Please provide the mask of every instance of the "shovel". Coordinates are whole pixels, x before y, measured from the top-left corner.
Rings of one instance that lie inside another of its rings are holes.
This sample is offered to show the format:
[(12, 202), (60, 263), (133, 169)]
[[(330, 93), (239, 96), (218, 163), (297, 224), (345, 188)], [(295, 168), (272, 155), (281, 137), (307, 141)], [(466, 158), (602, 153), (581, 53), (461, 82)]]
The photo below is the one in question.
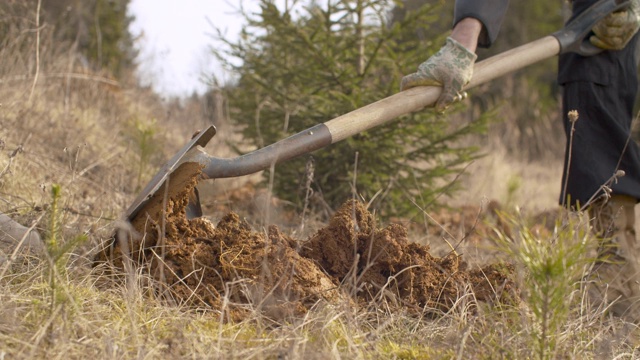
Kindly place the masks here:
[[(131, 223), (146, 206), (161, 206), (169, 194), (174, 194), (185, 186), (185, 179), (195, 176), (202, 170), (201, 176), (205, 179), (237, 177), (255, 173), (276, 164), (325, 147), (367, 130), (386, 123), (400, 116), (434, 105), (442, 91), (441, 87), (426, 86), (408, 89), (308, 129), (253, 152), (234, 158), (219, 158), (209, 155), (202, 150), (216, 133), (216, 128), (212, 126), (198, 133), (176, 154), (162, 168), (145, 187), (126, 212), (126, 219)], [(464, 89), (469, 89), (530, 65), (562, 53), (575, 52), (585, 56), (595, 55), (602, 50), (590, 44), (587, 38), (593, 26), (601, 19), (610, 13), (627, 7), (630, 0), (600, 0), (578, 16), (562, 29), (550, 35), (476, 63), (473, 78)], [(196, 189), (187, 208), (187, 218), (193, 218), (202, 215)]]

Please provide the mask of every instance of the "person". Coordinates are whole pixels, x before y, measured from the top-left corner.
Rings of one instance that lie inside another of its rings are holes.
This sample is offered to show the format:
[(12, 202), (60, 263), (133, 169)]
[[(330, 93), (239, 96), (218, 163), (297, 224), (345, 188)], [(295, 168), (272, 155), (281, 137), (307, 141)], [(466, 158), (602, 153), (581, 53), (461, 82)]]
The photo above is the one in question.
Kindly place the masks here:
[[(640, 0), (632, 0), (629, 6), (606, 16), (593, 27), (588, 41), (604, 51), (588, 57), (573, 53), (562, 54), (559, 58), (558, 83), (562, 86), (563, 120), (567, 138), (560, 204), (574, 210), (588, 209), (592, 223), (592, 227), (600, 239), (599, 260), (593, 274), (596, 279), (590, 292), (600, 304), (610, 305), (611, 313), (638, 321), (640, 317), (640, 247), (636, 241), (634, 208), (640, 198), (640, 150), (630, 136), (634, 104), (638, 88), (636, 47), (640, 20)], [(419, 67), (417, 72), (403, 77), (401, 85), (402, 90), (417, 86), (439, 85), (444, 89), (435, 106), (438, 111), (443, 111), (452, 103), (463, 98), (463, 88), (472, 78), (477, 46), (489, 48), (496, 39), (508, 6), (508, 0), (457, 0), (455, 4), (453, 28), (443, 47)], [(571, 20), (598, 0), (573, 0)], [(576, 110), (580, 119), (575, 122), (575, 114)]]

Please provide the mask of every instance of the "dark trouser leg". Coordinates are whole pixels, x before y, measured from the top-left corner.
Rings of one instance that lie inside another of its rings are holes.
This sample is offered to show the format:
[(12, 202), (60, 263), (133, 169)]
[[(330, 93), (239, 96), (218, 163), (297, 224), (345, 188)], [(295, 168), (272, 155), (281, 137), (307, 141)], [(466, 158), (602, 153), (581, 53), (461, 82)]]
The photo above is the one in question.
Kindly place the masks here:
[[(635, 218), (634, 207), (640, 197), (640, 149), (630, 137), (633, 105), (637, 86), (624, 87), (625, 80), (612, 85), (605, 85), (587, 81), (573, 81), (564, 84), (564, 95), (563, 110), (565, 114), (565, 129), (567, 136), (567, 153), (562, 184), (568, 183), (560, 198), (560, 203), (579, 209), (588, 207), (594, 231), (601, 242), (599, 258), (591, 278), (590, 295), (595, 302), (609, 308), (612, 313), (632, 321), (640, 321), (640, 252), (634, 228)], [(571, 110), (577, 110), (579, 114), (573, 133), (566, 114)], [(607, 183), (617, 170), (623, 170), (625, 175), (611, 183)], [(603, 190), (602, 185), (609, 185), (613, 194), (610, 200)], [(590, 204), (587, 203), (592, 198), (597, 200)], [(572, 150), (569, 162), (569, 146)]]
[[(632, 117), (631, 111), (635, 98), (635, 90), (618, 89), (613, 86), (605, 86), (590, 82), (575, 82), (565, 83), (563, 90), (563, 107), (567, 146), (560, 199), (561, 204), (584, 207), (591, 197), (603, 194), (602, 187), (619, 170), (623, 170), (626, 174), (612, 183), (611, 188), (614, 194), (627, 195), (640, 200), (640, 150), (637, 144), (630, 138)], [(580, 114), (573, 132), (566, 114), (573, 109)], [(572, 151), (569, 158), (569, 146)], [(563, 189), (566, 181), (567, 187)]]

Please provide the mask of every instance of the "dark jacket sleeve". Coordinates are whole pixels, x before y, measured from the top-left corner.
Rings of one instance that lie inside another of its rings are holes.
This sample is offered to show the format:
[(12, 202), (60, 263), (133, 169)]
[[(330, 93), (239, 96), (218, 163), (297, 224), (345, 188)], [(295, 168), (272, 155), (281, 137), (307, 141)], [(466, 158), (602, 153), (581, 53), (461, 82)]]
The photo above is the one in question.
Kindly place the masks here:
[(456, 0), (454, 12), (454, 26), (460, 21), (465, 18), (471, 17), (477, 19), (484, 25), (478, 41), (478, 46), (483, 47), (489, 47), (493, 43), (497, 36), (510, 0)]

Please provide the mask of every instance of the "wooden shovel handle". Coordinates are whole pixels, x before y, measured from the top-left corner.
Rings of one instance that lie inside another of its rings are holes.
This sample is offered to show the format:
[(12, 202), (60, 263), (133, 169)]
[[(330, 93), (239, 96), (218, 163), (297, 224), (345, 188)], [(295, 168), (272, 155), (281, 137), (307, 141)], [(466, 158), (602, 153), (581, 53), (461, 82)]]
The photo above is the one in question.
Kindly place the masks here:
[[(319, 149), (393, 120), (403, 115), (434, 105), (441, 93), (442, 87), (413, 87), (318, 125), (263, 148), (233, 159), (223, 159), (210, 156), (204, 153), (199, 154), (196, 161), (204, 166), (203, 173), (206, 178), (222, 178), (248, 175), (265, 169), (273, 165)], [(465, 89), (471, 88), (532, 64), (559, 54), (560, 48), (558, 40), (551, 35), (513, 49), (479, 62), (475, 65), (473, 78)]]
[[(428, 86), (411, 88), (331, 120), (325, 123), (331, 135), (331, 144), (340, 141), (359, 133), (388, 122), (400, 116), (434, 105), (442, 91), (441, 87)], [(474, 68), (473, 77), (465, 89), (469, 89), (530, 65), (559, 54), (560, 48), (558, 40), (551, 35), (515, 48), (477, 63)]]

